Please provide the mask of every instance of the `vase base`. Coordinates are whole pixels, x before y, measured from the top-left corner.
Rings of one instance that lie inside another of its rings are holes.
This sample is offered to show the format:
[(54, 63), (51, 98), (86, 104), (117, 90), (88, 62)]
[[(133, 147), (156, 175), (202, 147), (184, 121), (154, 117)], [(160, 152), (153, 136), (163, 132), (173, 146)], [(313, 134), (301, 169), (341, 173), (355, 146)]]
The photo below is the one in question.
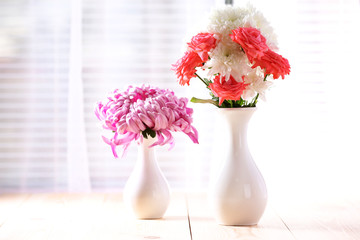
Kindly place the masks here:
[(164, 218), (162, 217), (136, 217), (136, 219), (141, 220), (160, 220)]
[(162, 212), (164, 213), (147, 214), (142, 214), (138, 212), (134, 212), (134, 209), (132, 209), (131, 214), (133, 218), (140, 220), (156, 220), (163, 219), (165, 214), (165, 211)]
[(257, 223), (230, 223), (216, 222), (220, 225), (226, 226), (241, 227), (255, 227), (259, 224)]

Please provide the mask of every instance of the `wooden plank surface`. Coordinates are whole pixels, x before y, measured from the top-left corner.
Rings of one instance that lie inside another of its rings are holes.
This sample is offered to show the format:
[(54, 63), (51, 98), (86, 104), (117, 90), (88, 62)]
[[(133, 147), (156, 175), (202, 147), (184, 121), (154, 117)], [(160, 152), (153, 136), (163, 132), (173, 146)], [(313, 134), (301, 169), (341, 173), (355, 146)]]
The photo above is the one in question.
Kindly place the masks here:
[(14, 209), (13, 213), (7, 219), (3, 224), (0, 229), (0, 239), (3, 240), (7, 239), (11, 240), (30, 239), (46, 239), (51, 230), (51, 221), (48, 221), (54, 213), (60, 209), (54, 202), (48, 201), (49, 195), (43, 194), (37, 194), (35, 195), (30, 195), (18, 208)]
[(44, 239), (59, 240), (79, 240), (84, 239), (88, 240), (127, 239), (179, 239), (183, 240), (190, 239), (187, 216), (187, 212), (184, 198), (176, 195), (172, 196), (172, 200), (164, 219), (154, 220), (137, 220), (126, 209), (123, 203), (121, 194), (33, 194), (6, 219), (0, 228), (0, 240), (40, 240)]
[(0, 194), (0, 228), (3, 224), (14, 212), (29, 196), (30, 195), (24, 194)]
[(257, 226), (253, 226), (247, 227), (243, 226), (239, 227), (233, 226), (225, 226), (217, 224), (214, 219), (206, 197), (204, 194), (192, 194), (188, 196), (188, 204), (192, 236), (194, 240), (203, 239), (209, 240), (236, 239), (245, 239), (250, 240), (254, 239), (295, 240), (294, 236), (291, 234), (282, 221), (269, 206), (267, 208), (261, 220)]
[(123, 203), (121, 193), (57, 194), (0, 194), (0, 240), (83, 240), (103, 240), (122, 239), (126, 240), (141, 239), (209, 240), (228, 239), (254, 240), (258, 239), (291, 240), (340, 240), (355, 240), (360, 239), (360, 199), (340, 200), (328, 199), (324, 201), (301, 202), (289, 201), (285, 204), (277, 202), (270, 202), (267, 207), (265, 213), (258, 226), (250, 227), (233, 227), (218, 225), (213, 218), (213, 214), (208, 206), (206, 194), (194, 194), (174, 193), (168, 210), (163, 219), (155, 220), (136, 220)]
[(351, 201), (345, 200), (334, 200), (330, 198), (330, 199), (318, 201), (315, 200), (310, 203), (295, 202), (277, 207), (278, 213), (296, 238), (298, 240), (318, 239), (331, 240), (356, 240), (360, 239), (360, 200), (355, 200)]
[(123, 204), (121, 195), (107, 194), (104, 205), (102, 208), (100, 220), (97, 225), (92, 231), (91, 235), (94, 237), (90, 239), (130, 239), (128, 240), (137, 239), (182, 239), (186, 240), (191, 238), (188, 229), (187, 213), (184, 198), (179, 194), (172, 194), (170, 205), (163, 219), (155, 220), (137, 220), (127, 208)]

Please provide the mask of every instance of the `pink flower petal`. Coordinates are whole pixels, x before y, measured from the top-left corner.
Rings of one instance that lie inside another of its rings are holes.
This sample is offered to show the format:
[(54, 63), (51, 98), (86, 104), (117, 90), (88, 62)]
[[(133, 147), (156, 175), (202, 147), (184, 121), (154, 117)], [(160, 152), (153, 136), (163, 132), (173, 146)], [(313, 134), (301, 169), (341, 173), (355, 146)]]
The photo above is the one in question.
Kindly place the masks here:
[(150, 128), (153, 128), (155, 124), (154, 123), (147, 115), (141, 113), (140, 112), (139, 117), (141, 120), (142, 121)]
[[(115, 157), (119, 157), (115, 150), (118, 145), (122, 148), (122, 155), (123, 157), (132, 141), (141, 141), (142, 137), (142, 132), (148, 128), (156, 131), (157, 141), (152, 145), (159, 145), (170, 144), (170, 148), (174, 146), (174, 139), (170, 131), (181, 131), (188, 135), (193, 142), (197, 142), (197, 131), (191, 126), (193, 109), (187, 107), (187, 98), (177, 98), (172, 91), (152, 87), (148, 86), (136, 87), (129, 86), (125, 92), (120, 92), (119, 90), (115, 90), (109, 95), (105, 101), (97, 103), (94, 112), (97, 118), (101, 121), (103, 128), (113, 131), (114, 134), (112, 138), (103, 137), (104, 142), (110, 145)], [(204, 47), (200, 43), (199, 47)]]

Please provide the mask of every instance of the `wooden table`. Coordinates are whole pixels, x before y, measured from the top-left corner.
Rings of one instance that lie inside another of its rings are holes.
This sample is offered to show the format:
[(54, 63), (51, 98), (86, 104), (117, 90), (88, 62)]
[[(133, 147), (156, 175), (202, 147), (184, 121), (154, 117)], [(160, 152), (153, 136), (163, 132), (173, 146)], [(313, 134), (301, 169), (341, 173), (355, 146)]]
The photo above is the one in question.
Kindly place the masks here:
[(253, 240), (257, 239), (292, 240), (332, 240), (360, 239), (360, 201), (331, 201), (308, 204), (299, 203), (291, 205), (275, 204), (269, 203), (265, 213), (258, 226), (248, 227), (231, 227), (218, 225), (214, 220), (208, 208), (205, 194), (195, 194), (173, 193), (171, 203), (164, 219), (156, 220), (135, 220), (125, 207), (122, 200), (122, 195), (117, 193), (93, 193), (89, 194), (0, 194), (0, 240), (40, 240), (44, 239), (51, 240), (55, 239), (64, 240), (103, 240), (122, 239), (126, 240), (139, 239), (156, 239), (183, 240), (194, 239), (215, 240), (234, 239)]

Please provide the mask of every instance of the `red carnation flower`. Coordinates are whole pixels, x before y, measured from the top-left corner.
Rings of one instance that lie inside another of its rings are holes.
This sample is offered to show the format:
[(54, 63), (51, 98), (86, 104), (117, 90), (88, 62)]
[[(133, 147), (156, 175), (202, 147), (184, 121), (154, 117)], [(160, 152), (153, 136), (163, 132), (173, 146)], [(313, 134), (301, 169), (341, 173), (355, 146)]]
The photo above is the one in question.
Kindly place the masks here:
[(250, 27), (239, 27), (238, 29), (232, 30), (232, 34), (230, 34), (231, 39), (235, 42), (241, 45), (242, 48), (247, 56), (249, 61), (252, 63), (254, 58), (258, 58), (263, 56), (264, 52), (268, 50), (268, 47), (266, 43), (266, 39), (261, 33), (258, 29)]
[(192, 38), (190, 43), (188, 43), (188, 47), (193, 51), (197, 53), (204, 62), (208, 60), (208, 53), (211, 49), (215, 48), (216, 44), (216, 39), (212, 33), (200, 33), (192, 37)]
[(248, 84), (246, 84), (243, 82), (237, 82), (231, 75), (228, 81), (225, 81), (225, 77), (222, 77), (220, 83), (220, 76), (218, 75), (214, 78), (214, 82), (209, 84), (209, 86), (211, 90), (214, 94), (215, 96), (219, 97), (219, 106), (222, 105), (223, 101), (226, 100), (240, 100), (241, 96), (246, 88)]
[(266, 70), (265, 71), (264, 75), (271, 74), (272, 74), (274, 79), (278, 79), (281, 76), (284, 80), (284, 76), (289, 74), (290, 72), (290, 68), (289, 61), (285, 58), (271, 50), (267, 50), (261, 58), (255, 59), (254, 60), (254, 64), (251, 68), (255, 68), (258, 66), (262, 69)]
[(173, 70), (175, 71), (180, 84), (181, 85), (185, 85), (185, 84), (189, 85), (190, 79), (194, 77), (196, 72), (196, 67), (199, 67), (203, 65), (203, 61), (201, 59), (198, 54), (192, 51), (187, 51), (183, 57), (177, 61), (177, 63), (173, 65)]

